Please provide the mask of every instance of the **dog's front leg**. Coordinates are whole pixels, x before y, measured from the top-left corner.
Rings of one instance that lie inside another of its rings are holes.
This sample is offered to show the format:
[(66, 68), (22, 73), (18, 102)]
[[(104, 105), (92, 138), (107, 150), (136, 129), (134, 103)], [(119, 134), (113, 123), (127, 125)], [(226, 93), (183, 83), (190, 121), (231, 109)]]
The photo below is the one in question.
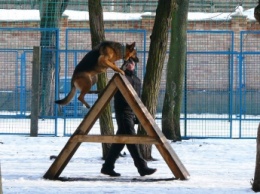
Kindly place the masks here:
[(115, 71), (123, 75), (125, 75), (125, 72), (121, 69), (117, 67), (115, 63), (111, 63), (110, 61), (107, 61), (106, 65), (107, 63), (107, 67), (108, 66)]
[(102, 64), (107, 66), (108, 67), (109, 67), (115, 71), (123, 75), (125, 75), (124, 71), (117, 67), (115, 63), (110, 62), (108, 59), (101, 55), (99, 58), (99, 62)]

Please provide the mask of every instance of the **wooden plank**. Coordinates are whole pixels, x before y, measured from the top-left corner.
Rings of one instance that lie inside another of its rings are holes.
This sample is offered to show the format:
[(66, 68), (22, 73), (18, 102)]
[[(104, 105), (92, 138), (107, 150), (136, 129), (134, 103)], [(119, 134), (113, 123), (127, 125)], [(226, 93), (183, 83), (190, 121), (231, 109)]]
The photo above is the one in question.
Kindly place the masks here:
[(101, 135), (76, 135), (69, 141), (74, 142), (84, 142), (101, 143), (113, 143), (130, 144), (157, 144), (159, 143), (157, 139), (147, 136), (129, 135)]
[(156, 146), (159, 151), (171, 170), (175, 176), (177, 178), (183, 180), (187, 180), (190, 176), (188, 172), (173, 149), (172, 148), (170, 144), (165, 137), (158, 126), (155, 122), (152, 116), (142, 102), (135, 91), (132, 86), (129, 82), (124, 76), (120, 75), (116, 77), (115, 82), (118, 88), (132, 109), (139, 120), (141, 124), (147, 133), (149, 137), (158, 137), (159, 144), (156, 144)]
[(83, 120), (74, 133), (70, 138), (62, 150), (59, 154), (57, 158), (50, 167), (43, 177), (47, 179), (51, 179), (52, 180), (57, 179), (72, 157), (77, 150), (81, 143), (79, 142), (74, 142), (70, 141), (74, 136), (79, 135), (84, 135), (88, 134), (88, 133), (98, 118), (102, 111), (103, 110), (114, 95), (117, 90), (117, 88), (113, 81), (113, 77), (96, 102), (91, 108), (90, 110)]
[[(103, 93), (85, 117), (77, 129), (71, 137), (57, 158), (49, 169), (44, 176), (44, 178), (51, 179), (57, 179), (63, 170), (82, 142), (86, 140), (95, 142), (110, 141), (135, 143), (140, 144), (145, 141), (151, 142), (157, 140), (154, 143), (164, 159), (176, 178), (183, 180), (188, 179), (190, 175), (176, 154), (168, 141), (158, 127), (153, 118), (149, 112), (139, 98), (131, 85), (125, 77), (119, 74), (115, 74), (108, 84)], [(133, 138), (125, 137), (105, 137), (101, 136), (90, 138), (86, 136), (92, 127), (99, 115), (115, 93), (119, 89), (134, 112), (149, 136), (140, 138), (138, 137)]]

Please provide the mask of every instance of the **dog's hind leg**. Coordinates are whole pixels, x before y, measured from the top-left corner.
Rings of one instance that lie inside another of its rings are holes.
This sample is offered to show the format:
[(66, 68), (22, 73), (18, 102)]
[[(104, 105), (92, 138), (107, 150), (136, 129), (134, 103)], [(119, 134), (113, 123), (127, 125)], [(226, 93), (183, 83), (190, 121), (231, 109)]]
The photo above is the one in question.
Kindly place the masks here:
[(74, 82), (75, 86), (80, 90), (80, 95), (78, 96), (78, 100), (83, 103), (86, 107), (86, 108), (90, 108), (90, 105), (85, 101), (84, 96), (88, 93), (89, 93), (90, 90), (92, 85), (92, 80), (89, 75), (84, 75), (86, 76), (81, 76), (77, 78)]
[(84, 97), (87, 92), (88, 94), (88, 91), (83, 89), (78, 97), (78, 100), (82, 102), (86, 107), (86, 108), (90, 108), (90, 105), (85, 101)]
[[(97, 83), (98, 79), (98, 75), (94, 75), (92, 78), (92, 86)], [(87, 93), (92, 94), (96, 94), (101, 93), (97, 90), (91, 90)]]

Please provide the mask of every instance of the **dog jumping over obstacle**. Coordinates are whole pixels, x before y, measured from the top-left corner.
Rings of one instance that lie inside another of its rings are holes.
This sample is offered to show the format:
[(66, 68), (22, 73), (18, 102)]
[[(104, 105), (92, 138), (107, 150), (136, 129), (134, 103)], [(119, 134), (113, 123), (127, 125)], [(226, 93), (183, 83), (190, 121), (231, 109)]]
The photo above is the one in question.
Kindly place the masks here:
[(124, 75), (124, 71), (116, 66), (115, 61), (122, 59), (126, 61), (130, 58), (136, 62), (140, 62), (137, 56), (137, 52), (135, 48), (135, 42), (128, 44), (124, 45), (118, 42), (110, 41), (103, 41), (96, 47), (92, 50), (86, 54), (76, 67), (73, 74), (71, 81), (71, 90), (65, 98), (60, 100), (56, 100), (55, 103), (62, 105), (68, 104), (74, 96), (76, 92), (76, 88), (80, 90), (80, 94), (77, 99), (82, 102), (88, 109), (90, 106), (84, 99), (85, 94), (90, 93), (97, 93), (90, 90), (92, 86), (97, 82), (97, 75), (104, 72), (109, 68), (110, 68), (119, 73)]

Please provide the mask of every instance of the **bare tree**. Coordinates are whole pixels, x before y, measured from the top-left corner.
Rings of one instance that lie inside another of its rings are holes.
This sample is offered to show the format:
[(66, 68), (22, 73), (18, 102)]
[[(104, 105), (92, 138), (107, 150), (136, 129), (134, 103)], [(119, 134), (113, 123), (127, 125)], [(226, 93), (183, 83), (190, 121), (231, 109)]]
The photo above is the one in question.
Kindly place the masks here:
[[(174, 9), (176, 9), (176, 0), (159, 0), (158, 5), (156, 12), (155, 20), (151, 36), (151, 40), (150, 47), (146, 69), (146, 73), (144, 77), (143, 91), (141, 96), (142, 100), (150, 113), (155, 116), (158, 97), (161, 79), (162, 71), (165, 59), (168, 40), (168, 31), (170, 27), (172, 17), (172, 13)], [(146, 160), (152, 160), (151, 151), (151, 145), (141, 145), (140, 149), (143, 156)], [(138, 129), (138, 134), (144, 134), (146, 130), (142, 129)]]
[[(103, 12), (100, 0), (89, 0), (88, 7), (89, 5), (89, 9), (90, 27), (92, 44), (92, 48), (99, 44), (100, 42), (105, 40), (104, 29), (103, 16)], [(110, 135), (114, 134), (114, 125), (113, 127), (111, 108), (110, 104), (108, 104), (108, 105), (104, 110), (99, 119), (100, 122), (101, 132), (102, 135)], [(107, 83), (107, 73), (103, 73), (98, 75), (98, 80), (97, 87), (99, 91), (101, 91), (106, 87)], [(103, 158), (105, 158), (110, 148), (111, 144), (102, 144), (103, 152)]]
[[(252, 185), (252, 190), (256, 192), (259, 192), (260, 190), (260, 124), (259, 122), (257, 137), (256, 155), (256, 159), (255, 172), (254, 179)], [(256, 20), (260, 23), (260, 0), (259, 0), (257, 5), (254, 10), (254, 16)]]
[(254, 179), (252, 185), (252, 190), (256, 192), (259, 192), (260, 190), (260, 124), (259, 122), (257, 137), (256, 155), (256, 159), (255, 172)]
[(40, 46), (42, 47), (41, 62), (41, 84), (40, 107), (40, 111), (42, 116), (49, 115), (53, 115), (54, 87), (54, 77), (56, 57), (57, 57), (56, 52), (57, 47), (58, 49), (57, 40), (57, 35), (55, 30), (47, 30), (53, 28), (58, 28), (61, 17), (68, 4), (69, 0), (56, 0), (55, 2), (52, 0), (39, 0), (40, 7), (40, 16), (41, 20), (40, 23), (40, 27), (45, 30), (41, 31), (41, 35)]
[(171, 28), (171, 37), (170, 50), (167, 68), (166, 88), (162, 114), (162, 131), (167, 138), (176, 141), (181, 141), (180, 120), (181, 107), (182, 103), (183, 84), (185, 69), (186, 58), (187, 26), (187, 20), (189, 0), (176, 0), (177, 4), (177, 9), (173, 12), (173, 16)]
[(3, 194), (2, 184), (2, 180), (1, 169), (1, 162), (0, 165), (0, 194)]

